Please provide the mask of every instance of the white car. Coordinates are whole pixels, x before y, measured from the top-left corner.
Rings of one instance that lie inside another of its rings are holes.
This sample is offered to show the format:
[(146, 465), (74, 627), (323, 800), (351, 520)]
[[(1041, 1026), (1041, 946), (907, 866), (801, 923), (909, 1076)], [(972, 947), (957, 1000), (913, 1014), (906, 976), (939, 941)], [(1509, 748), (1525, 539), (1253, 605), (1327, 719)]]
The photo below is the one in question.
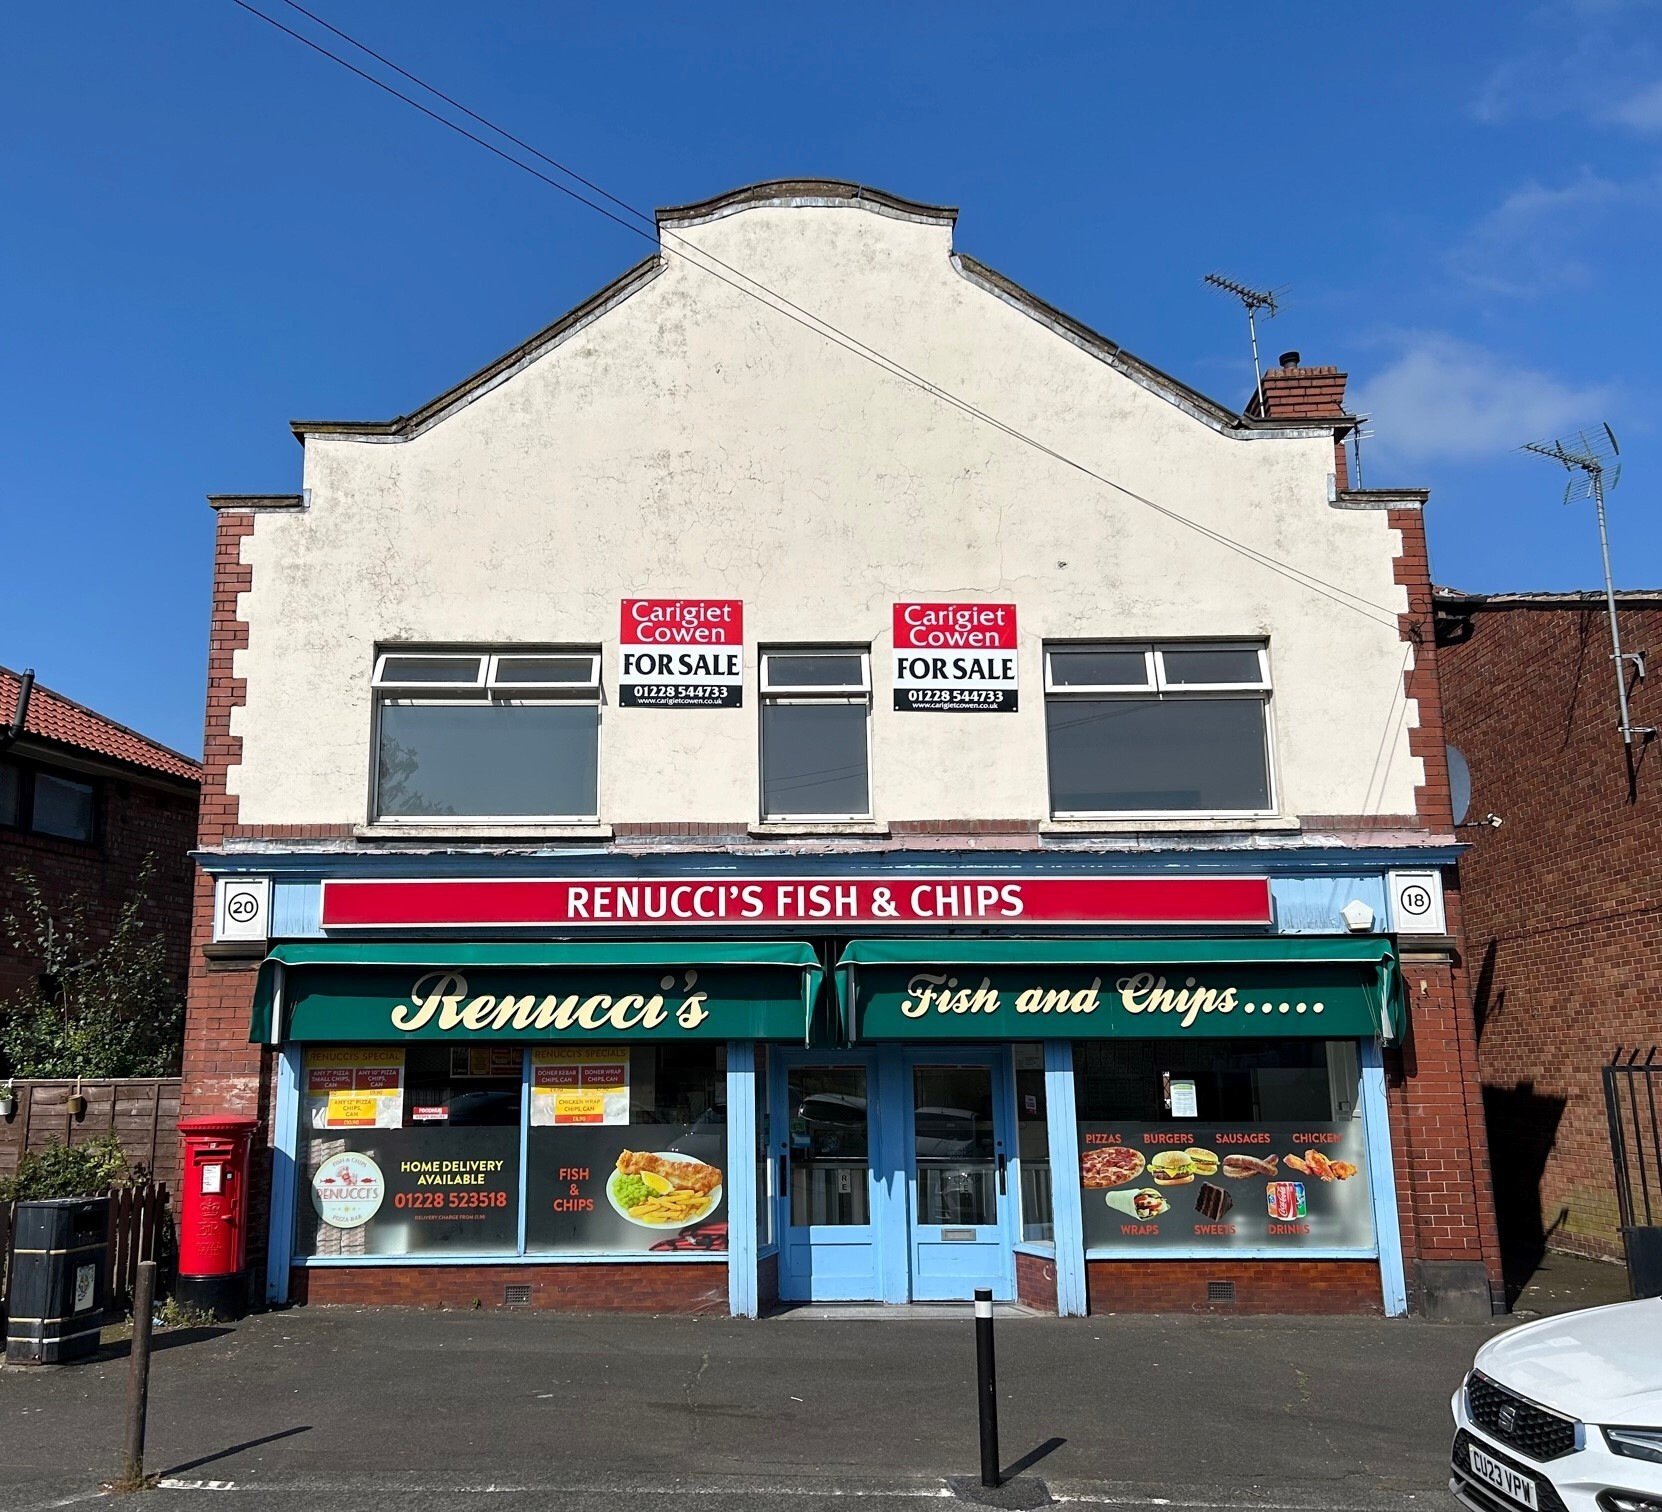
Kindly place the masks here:
[(1456, 1423), (1450, 1489), (1465, 1507), (1486, 1512), (1662, 1512), (1662, 1299), (1649, 1299), (1580, 1311), (1521, 1325), (1485, 1344), (1451, 1404)]

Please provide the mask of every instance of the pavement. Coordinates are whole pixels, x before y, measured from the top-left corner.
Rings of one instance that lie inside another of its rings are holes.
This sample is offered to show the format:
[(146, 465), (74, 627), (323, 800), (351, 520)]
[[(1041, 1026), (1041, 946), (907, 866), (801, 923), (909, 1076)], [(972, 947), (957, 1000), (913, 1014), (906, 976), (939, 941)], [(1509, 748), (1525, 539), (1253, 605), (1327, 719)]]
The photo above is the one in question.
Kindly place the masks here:
[[(225, 1328), (157, 1333), (151, 1381), (147, 1465), (162, 1481), (141, 1503), (157, 1512), (277, 1512), (484, 1507), (494, 1512), (738, 1508), (743, 1512), (891, 1511), (975, 1493), (978, 1466), (973, 1323), (968, 1315), (763, 1320), (310, 1308), (257, 1316)], [(997, 1321), (1002, 1468), (1014, 1481), (988, 1504), (1319, 1512), (1453, 1505), (1445, 1490), (1450, 1398), (1477, 1348), (1506, 1321), (1465, 1324), (1399, 1320), (1106, 1315), (1080, 1320), (1008, 1316)], [(0, 1370), (0, 1508), (27, 1512), (92, 1503), (114, 1472), (123, 1427), (128, 1345), (113, 1340), (91, 1361), (65, 1368)]]

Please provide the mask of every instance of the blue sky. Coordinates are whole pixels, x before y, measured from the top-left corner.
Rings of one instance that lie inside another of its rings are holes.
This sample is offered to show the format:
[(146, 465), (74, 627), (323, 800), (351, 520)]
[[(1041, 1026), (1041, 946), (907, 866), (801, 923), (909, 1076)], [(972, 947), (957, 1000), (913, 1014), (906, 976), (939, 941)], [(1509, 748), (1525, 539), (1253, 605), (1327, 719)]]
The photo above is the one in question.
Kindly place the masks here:
[[(1662, 586), (1658, 402), (1662, 392), (1662, 0), (1333, 6), (873, 4), (584, 7), (520, 2), (468, 7), (422, 0), (308, 0), (309, 7), (638, 206), (682, 203), (758, 178), (841, 176), (961, 208), (957, 245), (1166, 370), (1235, 405), (1252, 382), (1240, 310), (1199, 283), (1209, 269), (1291, 292), (1262, 344), (1349, 370), (1353, 400), (1376, 416), (1363, 458), (1367, 484), (1432, 486), (1431, 535), (1438, 579), (1480, 590), (1594, 586), (1599, 566), (1588, 506), (1561, 507), (1561, 475), (1514, 450), (1524, 439), (1609, 418), (1627, 457), (1611, 516), (1619, 582)], [(301, 460), (290, 417), (381, 418), (409, 410), (516, 343), (643, 256), (644, 244), (328, 64), (225, 0), (189, 4), (34, 6), (11, 15), (0, 99), (5, 447), (8, 463), (0, 509), (0, 660), (192, 754), (200, 750), (211, 538), (206, 492), (294, 490)], [(257, 3), (304, 29), (280, 0)]]

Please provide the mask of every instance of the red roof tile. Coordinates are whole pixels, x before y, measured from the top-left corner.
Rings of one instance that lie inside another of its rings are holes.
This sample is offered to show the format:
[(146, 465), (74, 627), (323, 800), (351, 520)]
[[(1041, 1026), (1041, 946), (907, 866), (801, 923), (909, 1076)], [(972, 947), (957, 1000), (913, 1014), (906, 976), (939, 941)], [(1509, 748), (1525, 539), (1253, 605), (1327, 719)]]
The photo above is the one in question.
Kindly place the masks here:
[[(32, 689), (27, 714), (26, 733), (44, 740), (166, 774), (195, 781), (201, 780), (201, 764), (36, 683)], [(19, 674), (0, 666), (0, 726), (9, 726), (15, 712), (20, 681)]]

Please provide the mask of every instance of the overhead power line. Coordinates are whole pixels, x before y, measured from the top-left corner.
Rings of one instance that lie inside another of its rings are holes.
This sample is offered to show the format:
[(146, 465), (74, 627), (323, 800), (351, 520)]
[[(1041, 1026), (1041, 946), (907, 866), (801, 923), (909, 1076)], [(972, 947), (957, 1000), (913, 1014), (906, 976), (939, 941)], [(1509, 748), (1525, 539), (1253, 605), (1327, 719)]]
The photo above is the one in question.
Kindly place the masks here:
[(654, 218), (484, 117), (293, 0), (282, 0), (292, 9), (441, 102), (622, 210), (621, 215), (486, 139), (245, 0), (231, 0), (235, 5), (394, 98), (613, 223), (811, 331), (983, 424), (1221, 546), (1345, 608), (1396, 630), (1398, 612), (1263, 552), (1133, 490), (1000, 419), (890, 357), (657, 223)]

